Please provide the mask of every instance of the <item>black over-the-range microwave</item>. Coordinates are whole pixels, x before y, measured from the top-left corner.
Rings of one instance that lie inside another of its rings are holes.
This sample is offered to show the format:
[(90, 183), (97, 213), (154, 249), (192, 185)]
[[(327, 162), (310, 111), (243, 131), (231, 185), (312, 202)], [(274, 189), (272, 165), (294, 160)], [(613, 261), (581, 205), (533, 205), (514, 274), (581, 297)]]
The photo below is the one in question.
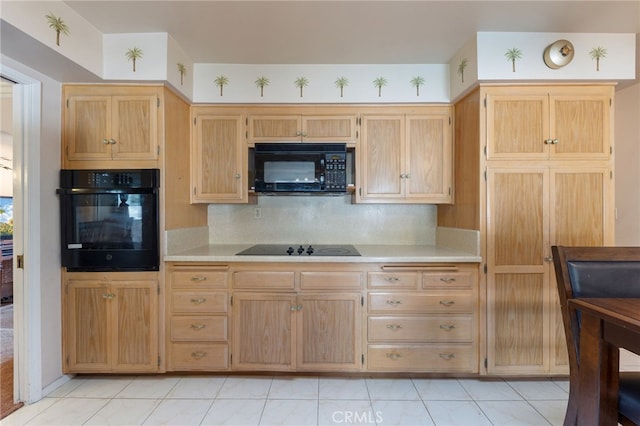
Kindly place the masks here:
[(343, 194), (347, 192), (349, 185), (353, 183), (353, 152), (347, 149), (346, 144), (342, 143), (256, 143), (254, 148), (249, 151), (249, 160), (250, 180), (256, 193), (291, 194)]

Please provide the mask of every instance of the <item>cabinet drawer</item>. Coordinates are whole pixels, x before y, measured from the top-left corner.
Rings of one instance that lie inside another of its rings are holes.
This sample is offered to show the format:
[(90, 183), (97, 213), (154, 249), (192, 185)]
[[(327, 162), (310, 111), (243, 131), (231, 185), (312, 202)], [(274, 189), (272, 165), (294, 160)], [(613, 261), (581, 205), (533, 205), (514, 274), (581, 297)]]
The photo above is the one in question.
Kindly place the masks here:
[(170, 343), (171, 359), (171, 368), (175, 371), (190, 371), (213, 370), (223, 370), (228, 368), (229, 350), (227, 344), (209, 344), (187, 343)]
[(171, 320), (170, 328), (172, 341), (226, 341), (228, 338), (228, 321), (226, 316), (174, 316)]
[(471, 342), (473, 337), (472, 316), (436, 315), (419, 317), (404, 317), (374, 316), (368, 318), (368, 341), (425, 341), (458, 342)]
[(473, 296), (472, 291), (453, 291), (449, 292), (441, 291), (443, 292), (425, 294), (417, 293), (369, 293), (369, 311), (386, 313), (390, 312), (403, 313), (471, 313), (473, 310)]
[(214, 271), (203, 269), (190, 269), (188, 270), (178, 270), (171, 272), (171, 284), (172, 288), (227, 288), (227, 277), (228, 275), (226, 271)]
[(422, 280), (422, 288), (472, 288), (474, 279), (474, 274), (467, 272), (457, 272), (445, 273), (439, 272), (441, 273), (424, 273)]
[(295, 281), (294, 272), (290, 271), (271, 271), (267, 272), (261, 271), (238, 271), (233, 274), (233, 288), (238, 289), (294, 289)]
[(368, 288), (388, 288), (411, 289), (417, 289), (418, 274), (414, 272), (370, 272), (368, 275)]
[(226, 292), (183, 291), (173, 291), (171, 295), (171, 304), (172, 312), (177, 313), (224, 313), (228, 311), (228, 298)]
[(362, 282), (362, 276), (360, 272), (354, 272), (342, 271), (340, 272), (301, 272), (300, 276), (301, 284), (301, 289), (311, 290), (320, 289), (357, 289), (361, 288)]
[(368, 345), (368, 369), (382, 371), (425, 372), (477, 372), (478, 370), (475, 359), (473, 345)]

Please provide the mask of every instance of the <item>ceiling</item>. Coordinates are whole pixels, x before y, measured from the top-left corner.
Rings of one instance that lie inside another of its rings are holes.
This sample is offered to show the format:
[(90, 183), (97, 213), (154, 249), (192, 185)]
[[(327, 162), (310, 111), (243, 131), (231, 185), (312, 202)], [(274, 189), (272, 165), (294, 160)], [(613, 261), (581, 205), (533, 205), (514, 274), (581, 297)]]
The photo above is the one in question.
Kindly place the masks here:
[(280, 64), (447, 64), (452, 56), (479, 32), (640, 33), (640, 1), (406, 1), (266, 1), (202, 1), (71, 1), (66, 3), (103, 33), (168, 32), (195, 63)]

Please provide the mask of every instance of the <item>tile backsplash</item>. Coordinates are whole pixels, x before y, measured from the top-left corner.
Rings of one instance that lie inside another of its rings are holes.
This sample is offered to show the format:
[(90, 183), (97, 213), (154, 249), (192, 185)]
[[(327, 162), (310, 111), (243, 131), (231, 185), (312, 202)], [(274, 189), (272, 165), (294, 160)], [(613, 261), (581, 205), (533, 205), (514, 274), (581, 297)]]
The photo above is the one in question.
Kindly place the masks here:
[(260, 196), (257, 205), (208, 205), (209, 244), (243, 243), (326, 243), (428, 245), (435, 244), (435, 233), (437, 218), (436, 206), (429, 205), (365, 204), (352, 204), (349, 196)]

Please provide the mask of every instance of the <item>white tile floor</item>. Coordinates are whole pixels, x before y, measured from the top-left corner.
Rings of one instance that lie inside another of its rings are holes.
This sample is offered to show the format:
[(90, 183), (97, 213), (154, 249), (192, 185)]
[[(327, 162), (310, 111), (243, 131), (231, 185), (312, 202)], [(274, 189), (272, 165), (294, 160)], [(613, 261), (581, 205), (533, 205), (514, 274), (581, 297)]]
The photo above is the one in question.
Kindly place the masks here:
[(535, 425), (562, 425), (568, 394), (568, 382), (564, 380), (441, 379), (345, 378), (282, 376), (166, 376), (83, 376), (75, 378), (37, 403), (24, 407), (1, 421), (0, 425), (59, 425), (63, 426), (84, 425), (235, 425), (290, 425), (294, 426), (315, 425), (382, 425), (418, 426), (423, 425)]

